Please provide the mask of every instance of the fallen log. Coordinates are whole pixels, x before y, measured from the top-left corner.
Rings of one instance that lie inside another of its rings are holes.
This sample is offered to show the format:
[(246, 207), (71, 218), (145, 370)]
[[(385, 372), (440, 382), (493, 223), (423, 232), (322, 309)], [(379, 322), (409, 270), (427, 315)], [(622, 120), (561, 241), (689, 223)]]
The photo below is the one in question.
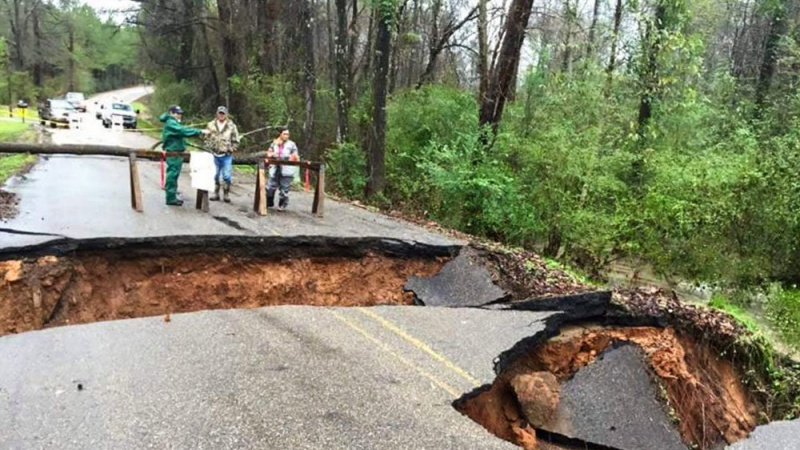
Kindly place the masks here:
[[(149, 149), (133, 149), (124, 147), (101, 145), (51, 145), (16, 143), (0, 143), (0, 154), (19, 153), (57, 155), (102, 156), (114, 156), (128, 158), (131, 153), (135, 153), (137, 158), (156, 161), (162, 157), (162, 152), (155, 150), (155, 146)], [(318, 172), (323, 163), (310, 161), (281, 161), (270, 159), (266, 161), (271, 164), (280, 164), (286, 166), (297, 166), (313, 170)], [(234, 154), (234, 164), (243, 165), (255, 165), (264, 160), (264, 154)], [(183, 157), (185, 162), (189, 161), (190, 152), (166, 152), (167, 157)]]

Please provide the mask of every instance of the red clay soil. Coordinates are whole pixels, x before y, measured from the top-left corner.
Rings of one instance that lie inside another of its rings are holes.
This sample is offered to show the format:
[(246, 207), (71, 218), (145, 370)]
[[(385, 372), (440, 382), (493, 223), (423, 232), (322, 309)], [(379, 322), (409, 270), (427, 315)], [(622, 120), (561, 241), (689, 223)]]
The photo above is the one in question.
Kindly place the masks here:
[[(685, 443), (706, 450), (723, 441), (732, 443), (744, 438), (756, 425), (756, 409), (749, 393), (741, 381), (742, 377), (731, 363), (720, 358), (707, 346), (699, 344), (696, 340), (677, 334), (673, 329), (641, 328), (583, 328), (568, 330), (558, 337), (545, 343), (513, 363), (509, 369), (498, 376), (489, 389), (458, 405), (460, 411), (499, 437), (529, 450), (538, 449), (534, 427), (544, 425), (530, 422), (521, 411), (520, 402), (512, 384), (523, 375), (533, 375), (543, 372), (550, 372), (562, 383), (580, 369), (590, 363), (614, 342), (630, 342), (642, 348), (653, 370), (666, 392), (667, 402), (679, 422), (678, 427)], [(539, 409), (555, 409), (548, 395), (542, 395), (543, 403)]]
[(76, 257), (45, 257), (34, 260), (0, 262), (0, 335), (63, 325), (214, 309), (247, 308), (276, 305), (359, 306), (383, 304), (413, 304), (413, 296), (404, 293), (402, 287), (409, 276), (430, 276), (436, 273), (446, 261), (442, 259), (414, 260), (371, 255), (360, 259), (328, 258), (295, 259), (281, 261), (205, 254), (170, 257), (148, 257), (126, 258), (104, 254), (88, 254)]

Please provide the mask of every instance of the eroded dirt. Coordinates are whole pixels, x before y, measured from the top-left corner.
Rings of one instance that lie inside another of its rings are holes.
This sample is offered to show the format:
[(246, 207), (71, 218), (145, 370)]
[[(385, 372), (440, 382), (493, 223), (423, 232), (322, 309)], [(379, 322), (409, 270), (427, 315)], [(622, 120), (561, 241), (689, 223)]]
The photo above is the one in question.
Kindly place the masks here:
[(0, 262), (0, 335), (63, 325), (215, 309), (248, 308), (276, 305), (359, 306), (385, 304), (413, 305), (413, 297), (403, 292), (402, 286), (410, 275), (429, 276), (439, 271), (446, 259), (411, 259), (372, 255), (361, 258), (303, 258), (280, 260), (212, 254), (127, 258), (119, 254), (98, 253), (60, 258), (49, 256), (35, 259)]
[[(606, 328), (592, 327), (567, 329), (559, 336), (539, 346), (510, 365), (507, 371), (500, 374), (492, 385), (456, 403), (456, 407), (463, 413), (499, 437), (531, 450), (539, 448), (535, 428), (545, 425), (549, 413), (553, 412), (557, 403), (553, 401), (554, 390), (545, 383), (528, 383), (529, 389), (522, 395), (516, 394), (526, 377), (541, 377), (542, 372), (550, 373), (560, 382), (567, 380), (581, 368), (594, 361), (596, 357), (615, 342), (633, 343), (642, 349), (666, 395), (667, 404), (678, 421), (678, 428), (684, 441), (695, 448), (708, 449), (724, 441), (730, 443), (743, 439), (756, 425), (757, 410), (749, 392), (742, 382), (742, 376), (730, 362), (722, 359), (709, 347), (670, 328)], [(523, 411), (535, 410), (535, 417), (526, 416)]]

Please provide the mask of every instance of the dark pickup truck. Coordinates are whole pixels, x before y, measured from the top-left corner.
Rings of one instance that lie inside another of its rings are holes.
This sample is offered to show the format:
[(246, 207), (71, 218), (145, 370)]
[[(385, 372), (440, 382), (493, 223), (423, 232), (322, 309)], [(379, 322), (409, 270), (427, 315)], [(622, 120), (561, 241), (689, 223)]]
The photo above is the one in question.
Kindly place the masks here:
[(48, 99), (39, 105), (38, 112), (42, 126), (49, 123), (51, 127), (55, 128), (58, 123), (66, 124), (68, 125), (70, 121), (70, 115), (77, 113), (77, 110), (73, 107), (71, 103), (66, 100), (56, 99)]

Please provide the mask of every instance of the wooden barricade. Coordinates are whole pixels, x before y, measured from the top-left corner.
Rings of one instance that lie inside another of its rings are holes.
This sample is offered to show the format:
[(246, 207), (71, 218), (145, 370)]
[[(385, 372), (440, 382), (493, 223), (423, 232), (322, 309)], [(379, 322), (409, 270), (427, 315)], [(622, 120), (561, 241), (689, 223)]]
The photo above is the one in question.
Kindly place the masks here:
[(324, 187), (325, 177), (325, 168), (324, 163), (308, 161), (296, 161), (280, 160), (272, 158), (267, 158), (258, 162), (258, 167), (256, 173), (254, 201), (253, 211), (262, 216), (267, 216), (267, 198), (266, 191), (269, 165), (294, 166), (317, 172), (317, 179), (312, 207), (312, 214), (318, 217), (324, 217), (324, 205), (325, 191)]
[[(50, 145), (15, 143), (0, 143), (0, 153), (59, 154), (111, 156), (129, 157), (129, 166), (131, 198), (131, 207), (138, 212), (143, 212), (143, 204), (137, 163), (137, 159), (144, 159), (154, 161), (159, 161), (164, 157), (181, 157), (187, 163), (190, 156), (188, 152), (170, 152), (164, 153), (155, 150), (158, 144), (147, 150), (134, 150), (112, 146), (94, 145)], [(325, 166), (323, 162), (278, 160), (271, 158), (266, 159), (259, 155), (237, 155), (234, 159), (234, 164), (252, 164), (258, 166), (256, 177), (256, 190), (254, 200), (254, 211), (260, 215), (265, 216), (267, 212), (266, 188), (267, 184), (267, 170), (270, 164), (286, 166), (297, 166), (317, 173), (317, 177), (312, 208), (312, 214), (318, 217), (324, 217), (325, 183)], [(209, 210), (208, 201), (208, 191), (198, 192), (196, 207), (206, 212)]]

